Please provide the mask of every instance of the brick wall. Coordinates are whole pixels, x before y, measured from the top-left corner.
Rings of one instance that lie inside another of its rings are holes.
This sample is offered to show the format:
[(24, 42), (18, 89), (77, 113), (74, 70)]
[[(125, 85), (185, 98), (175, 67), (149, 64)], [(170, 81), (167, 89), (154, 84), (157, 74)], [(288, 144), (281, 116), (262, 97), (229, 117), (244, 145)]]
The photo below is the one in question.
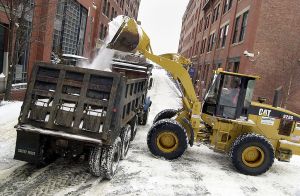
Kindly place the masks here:
[(282, 106), (295, 112), (300, 113), (300, 63), (298, 60), (300, 59), (300, 41), (299, 37), (300, 33), (300, 5), (298, 0), (285, 0), (279, 1), (263, 0), (262, 4), (258, 27), (254, 47), (254, 52), (261, 52), (256, 62), (249, 66), (246, 72), (250, 74), (257, 74), (263, 78), (257, 82), (255, 93), (255, 97), (261, 96), (268, 98), (268, 103), (272, 103), (275, 89), (282, 85), (283, 89), (283, 95)]

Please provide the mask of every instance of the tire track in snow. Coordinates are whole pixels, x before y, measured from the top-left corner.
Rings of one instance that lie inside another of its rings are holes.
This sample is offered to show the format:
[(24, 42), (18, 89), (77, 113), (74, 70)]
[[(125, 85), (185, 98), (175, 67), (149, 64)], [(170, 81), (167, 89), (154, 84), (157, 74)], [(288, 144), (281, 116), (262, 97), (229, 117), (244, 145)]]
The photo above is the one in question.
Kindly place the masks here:
[(85, 161), (84, 163), (78, 162), (74, 162), (60, 159), (55, 162), (41, 169), (37, 169), (35, 166), (28, 164), (18, 168), (17, 170), (2, 183), (0, 183), (0, 195), (52, 195), (60, 191), (61, 189), (78, 185), (82, 184), (94, 179), (86, 170), (87, 166)]

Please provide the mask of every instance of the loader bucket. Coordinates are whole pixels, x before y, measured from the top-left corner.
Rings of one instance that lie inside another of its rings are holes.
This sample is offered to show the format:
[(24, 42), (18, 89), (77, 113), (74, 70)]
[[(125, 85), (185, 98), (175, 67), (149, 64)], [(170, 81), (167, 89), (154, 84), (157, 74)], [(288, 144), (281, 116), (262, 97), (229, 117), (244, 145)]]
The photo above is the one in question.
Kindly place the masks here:
[[(108, 41), (107, 47), (111, 49), (117, 50), (125, 52), (135, 52), (139, 44), (140, 40), (139, 27), (135, 20), (125, 16), (120, 16), (113, 20), (109, 27), (111, 29), (112, 27), (116, 31), (115, 35), (113, 35), (112, 39)], [(111, 31), (110, 29), (110, 33), (115, 33)]]

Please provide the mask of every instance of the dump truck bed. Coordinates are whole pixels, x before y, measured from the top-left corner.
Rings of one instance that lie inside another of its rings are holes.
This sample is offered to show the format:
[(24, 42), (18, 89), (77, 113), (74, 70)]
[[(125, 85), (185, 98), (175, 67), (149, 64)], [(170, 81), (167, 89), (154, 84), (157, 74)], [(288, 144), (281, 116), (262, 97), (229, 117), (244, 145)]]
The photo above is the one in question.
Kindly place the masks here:
[(33, 132), (58, 137), (85, 141), (91, 143), (105, 144), (110, 145), (120, 133), (120, 128), (127, 124), (137, 113), (142, 106), (146, 98), (148, 83), (148, 78), (151, 72), (151, 66), (147, 64), (141, 66), (119, 61), (114, 61), (112, 68), (113, 72), (108, 72), (69, 66), (43, 63), (37, 63), (34, 67), (23, 104), (17, 127), (18, 131), (22, 131)]

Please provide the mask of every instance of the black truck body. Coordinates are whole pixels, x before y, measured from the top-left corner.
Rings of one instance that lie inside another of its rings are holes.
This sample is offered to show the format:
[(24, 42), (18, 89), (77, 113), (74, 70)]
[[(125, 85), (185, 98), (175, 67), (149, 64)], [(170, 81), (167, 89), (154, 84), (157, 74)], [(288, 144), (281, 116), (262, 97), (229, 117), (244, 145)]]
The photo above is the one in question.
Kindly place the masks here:
[(123, 143), (122, 130), (130, 124), (131, 138), (135, 135), (134, 130), (136, 126), (135, 122), (145, 123), (143, 118), (150, 109), (145, 107), (145, 103), (149, 86), (149, 78), (151, 74), (152, 65), (147, 63), (137, 63), (119, 60), (114, 60), (112, 66), (112, 72), (109, 72), (63, 65), (56, 65), (44, 63), (38, 63), (34, 66), (29, 83), (17, 126), (17, 138), (15, 154), (15, 159), (33, 163), (39, 163), (46, 160), (55, 154), (76, 156), (88, 151), (92, 148), (104, 147), (112, 147), (117, 138), (121, 137)]

